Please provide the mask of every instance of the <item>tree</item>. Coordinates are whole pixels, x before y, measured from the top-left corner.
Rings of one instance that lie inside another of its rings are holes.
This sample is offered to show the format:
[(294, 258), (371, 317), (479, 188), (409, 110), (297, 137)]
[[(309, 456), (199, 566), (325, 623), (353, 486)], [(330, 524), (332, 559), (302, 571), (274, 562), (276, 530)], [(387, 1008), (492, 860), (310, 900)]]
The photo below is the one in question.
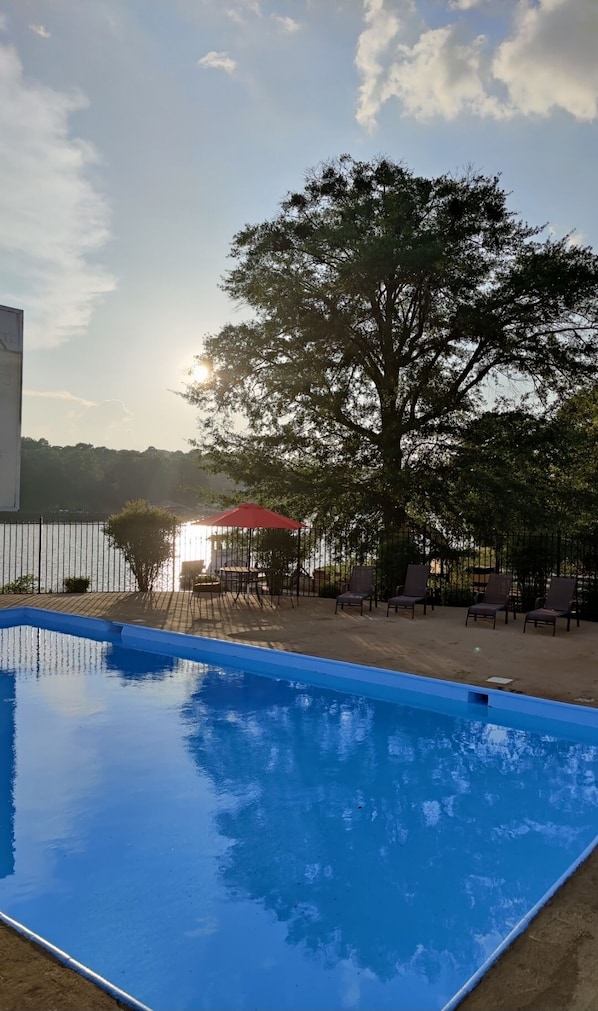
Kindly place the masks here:
[(215, 467), (259, 493), (289, 504), (301, 515), (373, 517), (391, 529), (403, 521), (429, 450), (452, 442), (459, 427), (482, 410), (489, 388), (501, 391), (525, 382), (539, 402), (572, 394), (594, 371), (598, 346), (596, 306), (598, 259), (592, 251), (564, 240), (538, 240), (542, 229), (526, 226), (509, 209), (498, 179), (470, 172), (461, 177), (421, 178), (384, 158), (367, 163), (344, 156), (308, 173), (303, 191), (289, 194), (272, 220), (246, 227), (233, 237), (231, 254), (235, 264), (223, 280), (223, 290), (251, 312), (248, 318), (206, 338), (203, 360), (212, 366), (209, 380), (190, 384), (185, 395), (200, 411), (200, 449), (211, 454)]
[(577, 533), (596, 528), (598, 513), (598, 387), (591, 385), (539, 414), (522, 409), (500, 412), (487, 412), (465, 426), (453, 448), (420, 483), (418, 498), (422, 512), (437, 519), (440, 527), (467, 530), (482, 539), (512, 531)]
[(501, 412), (486, 412), (465, 426), (451, 449), (429, 474), (422, 476), (417, 497), (423, 513), (434, 518), (441, 529), (467, 532), (487, 543), (493, 543), (494, 535), (522, 529), (537, 531), (557, 530), (565, 520), (571, 501), (563, 497), (555, 479), (555, 470), (565, 462), (566, 433), (559, 433), (553, 420), (545, 414), (538, 416), (522, 409)]
[(172, 556), (177, 527), (177, 519), (175, 514), (164, 508), (152, 507), (143, 499), (128, 501), (120, 512), (109, 516), (104, 526), (104, 531), (111, 546), (116, 547), (122, 551), (135, 577), (139, 591), (144, 592), (151, 591), (162, 567)]

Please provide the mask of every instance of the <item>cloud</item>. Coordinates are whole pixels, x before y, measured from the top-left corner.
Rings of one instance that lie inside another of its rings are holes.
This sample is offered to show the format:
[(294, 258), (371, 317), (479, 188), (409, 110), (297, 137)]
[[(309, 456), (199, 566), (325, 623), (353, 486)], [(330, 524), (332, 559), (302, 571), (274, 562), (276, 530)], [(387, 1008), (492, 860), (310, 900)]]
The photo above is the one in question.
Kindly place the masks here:
[(494, 76), (506, 85), (512, 105), (524, 115), (536, 114), (545, 116), (558, 106), (580, 120), (594, 120), (598, 114), (598, 61), (596, 57), (596, 47), (598, 36), (598, 3), (594, 0), (540, 0), (539, 5), (533, 6), (526, 0), (520, 0), (516, 10), (514, 34), (498, 47), (493, 65)]
[(34, 439), (45, 438), (53, 445), (69, 445), (83, 442), (100, 445), (124, 444), (134, 437), (131, 427), (133, 415), (121, 400), (92, 401), (63, 390), (41, 391), (25, 389), (23, 393), (23, 434)]
[(280, 28), (285, 34), (292, 34), (296, 32), (300, 29), (300, 24), (292, 18), (272, 14), (271, 18)]
[[(375, 127), (377, 116), (384, 103), (395, 97), (401, 104), (404, 114), (423, 120), (436, 116), (451, 120), (462, 114), (501, 119), (522, 115), (546, 115), (560, 107), (582, 121), (598, 117), (598, 62), (595, 56), (595, 41), (598, 36), (598, 0), (518, 0), (504, 5), (503, 11), (513, 17), (508, 37), (491, 45), (489, 38), (477, 30), (484, 6), (491, 10), (488, 0), (451, 0), (446, 8), (447, 23), (432, 29), (423, 23), (413, 0), (364, 0), (364, 27), (358, 41), (355, 62), (362, 79), (356, 114), (357, 121), (371, 131)], [(466, 13), (475, 7), (481, 10), (474, 23)]]
[(51, 32), (47, 29), (41, 24), (29, 24), (29, 28), (32, 32), (45, 39), (51, 38)]
[(66, 391), (38, 391), (25, 389), (22, 394), (28, 397), (35, 398), (54, 399), (73, 402), (81, 406), (88, 407), (95, 406), (95, 402), (74, 395)]
[(482, 5), (487, 0), (449, 0), (448, 7), (453, 10), (468, 10)]
[(5, 32), (7, 29), (7, 18), (5, 14), (4, 13), (0, 13), (0, 32)]
[(417, 43), (411, 47), (402, 45), (398, 47), (399, 59), (389, 71), (386, 83), (381, 90), (382, 102), (393, 96), (401, 100), (405, 113), (419, 119), (441, 116), (447, 120), (452, 120), (463, 111), (482, 116), (490, 115), (499, 118), (508, 114), (508, 109), (497, 99), (487, 94), (484, 82), (489, 57), (486, 39), (482, 34), (469, 43), (461, 38), (462, 32), (459, 24), (423, 32)]
[(3, 263), (3, 301), (25, 310), (26, 348), (55, 346), (85, 331), (99, 295), (115, 288), (114, 278), (90, 260), (109, 238), (107, 204), (87, 178), (88, 169), (97, 159), (92, 145), (69, 135), (69, 116), (85, 105), (84, 97), (58, 91), (25, 79), (17, 53), (12, 47), (0, 45), (0, 134), (3, 144), (0, 165), (0, 253)]
[[(358, 41), (355, 63), (364, 83), (360, 86), (356, 117), (358, 123), (370, 130), (375, 126), (377, 113), (382, 103), (381, 92), (384, 79), (384, 67), (381, 61), (391, 42), (401, 27), (401, 23), (397, 17), (385, 10), (384, 0), (364, 0), (365, 20), (365, 28)], [(413, 11), (413, 4), (409, 2), (409, 6)]]
[(236, 67), (236, 61), (230, 57), (226, 52), (209, 51), (205, 56), (198, 60), (198, 65), (208, 69), (221, 69), (230, 75), (233, 73)]

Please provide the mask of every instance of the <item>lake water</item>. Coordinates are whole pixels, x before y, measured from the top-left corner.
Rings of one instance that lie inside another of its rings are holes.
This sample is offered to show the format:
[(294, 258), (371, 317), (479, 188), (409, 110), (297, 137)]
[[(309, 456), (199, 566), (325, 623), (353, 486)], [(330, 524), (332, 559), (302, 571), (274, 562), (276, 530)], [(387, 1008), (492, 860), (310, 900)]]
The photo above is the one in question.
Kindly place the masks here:
[[(122, 552), (111, 547), (103, 532), (103, 522), (80, 522), (47, 523), (29, 522), (0, 524), (0, 587), (26, 575), (33, 575), (35, 590), (62, 592), (64, 577), (83, 576), (91, 579), (91, 591), (131, 591), (136, 589), (135, 581)], [(164, 566), (155, 589), (160, 590), (178, 589), (181, 563), (188, 560), (203, 559), (207, 568), (212, 562), (221, 565), (226, 563), (225, 552), (214, 547), (209, 538), (213, 532), (211, 528), (186, 523), (181, 525), (177, 534), (172, 560)], [(247, 532), (239, 532), (237, 539), (241, 550), (243, 535)]]

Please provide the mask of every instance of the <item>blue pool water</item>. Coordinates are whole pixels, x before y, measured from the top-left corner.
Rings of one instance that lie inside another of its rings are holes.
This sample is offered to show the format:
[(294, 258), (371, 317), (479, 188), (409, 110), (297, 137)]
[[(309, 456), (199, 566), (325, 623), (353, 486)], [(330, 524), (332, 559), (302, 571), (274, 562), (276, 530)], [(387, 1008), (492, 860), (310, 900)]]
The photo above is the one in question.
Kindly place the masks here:
[(546, 723), (532, 731), (496, 724), (482, 707), (463, 707), (461, 715), (344, 693), (189, 660), (125, 649), (118, 644), (22, 626), (0, 629), (0, 909), (157, 1011), (260, 1009), (441, 1009), (593, 840), (598, 832), (597, 747), (585, 736)]

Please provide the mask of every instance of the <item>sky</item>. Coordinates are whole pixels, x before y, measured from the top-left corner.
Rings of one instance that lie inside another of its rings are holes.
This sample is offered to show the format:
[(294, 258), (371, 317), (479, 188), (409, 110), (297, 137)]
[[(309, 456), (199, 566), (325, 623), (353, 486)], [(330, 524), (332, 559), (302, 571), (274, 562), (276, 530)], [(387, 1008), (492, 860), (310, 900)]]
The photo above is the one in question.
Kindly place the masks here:
[(512, 209), (529, 223), (598, 249), (598, 0), (0, 0), (0, 304), (24, 309), (23, 435), (62, 446), (85, 442), (117, 449), (157, 448), (187, 452), (196, 433), (196, 411), (179, 396), (204, 337), (238, 318), (240, 310), (219, 290), (233, 236), (243, 225), (273, 218), (286, 192), (300, 188), (308, 170), (345, 152), (361, 160), (383, 155), (426, 177), (465, 171), (469, 166), (491, 175), (499, 173)]

